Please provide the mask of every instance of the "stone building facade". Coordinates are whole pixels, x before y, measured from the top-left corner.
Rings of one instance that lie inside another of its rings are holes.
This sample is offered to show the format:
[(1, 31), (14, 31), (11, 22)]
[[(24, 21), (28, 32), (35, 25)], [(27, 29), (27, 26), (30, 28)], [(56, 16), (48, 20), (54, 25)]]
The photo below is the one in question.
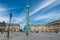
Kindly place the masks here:
[(42, 31), (43, 27), (43, 25), (42, 24), (38, 25), (40, 24), (31, 24), (30, 27), (32, 32), (40, 31), (38, 32)]
[[(10, 24), (10, 30), (13, 31), (20, 31), (20, 25), (18, 24)], [(9, 26), (9, 24), (6, 24), (5, 31), (8, 30)]]
[(60, 20), (55, 20), (57, 21), (50, 22), (46, 24), (30, 24), (31, 31), (36, 32), (36, 31), (41, 32), (60, 32)]
[[(18, 24), (10, 24), (10, 29), (8, 30), (15, 31), (20, 31), (20, 25)], [(5, 27), (1, 21), (0, 23), (0, 30), (2, 30), (7, 31), (9, 27), (9, 24), (7, 23), (6, 22)]]
[(0, 22), (0, 31), (4, 31), (6, 26), (6, 22), (4, 25), (3, 22)]
[(55, 20), (57, 21), (50, 22), (47, 24), (46, 24), (50, 32), (60, 32), (60, 20)]

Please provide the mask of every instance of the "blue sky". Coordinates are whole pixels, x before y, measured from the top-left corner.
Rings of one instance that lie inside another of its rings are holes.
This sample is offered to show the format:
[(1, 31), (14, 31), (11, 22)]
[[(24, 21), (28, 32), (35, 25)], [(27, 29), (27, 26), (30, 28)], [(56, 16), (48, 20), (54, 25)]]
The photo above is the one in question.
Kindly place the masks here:
[(22, 26), (24, 26), (26, 23), (26, 5), (29, 3), (30, 8), (29, 11), (30, 9), (29, 14), (29, 23), (32, 24), (45, 24), (52, 21), (59, 20), (60, 18), (60, 0), (0, 0), (0, 22), (5, 21), (7, 23), (9, 23), (9, 13), (12, 13), (13, 14), (12, 23), (17, 23), (21, 25)]

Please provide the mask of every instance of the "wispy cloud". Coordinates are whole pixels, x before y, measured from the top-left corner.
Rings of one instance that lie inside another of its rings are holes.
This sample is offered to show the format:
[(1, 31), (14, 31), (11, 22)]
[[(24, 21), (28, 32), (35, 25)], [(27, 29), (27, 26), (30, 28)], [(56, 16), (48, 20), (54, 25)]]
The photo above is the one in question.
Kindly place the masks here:
[[(8, 16), (9, 12), (8, 11), (13, 9), (15, 8), (7, 8), (1, 4), (0, 5), (0, 22), (4, 21), (8, 23), (9, 21), (9, 14)], [(4, 16), (5, 15), (7, 16)]]
[(22, 18), (17, 17), (13, 17), (12, 21), (13, 19), (13, 23), (19, 23), (23, 21)]
[(57, 0), (48, 0), (50, 1), (46, 0), (48, 1), (46, 2), (41, 5), (40, 6), (40, 7), (35, 10), (34, 11), (30, 13), (30, 16), (34, 14), (40, 10), (46, 7), (56, 1)]
[[(9, 18), (4, 16), (3, 15), (6, 15), (6, 13), (5, 12), (7, 12), (8, 10), (11, 10), (15, 8), (7, 8), (3, 6), (0, 6), (0, 21), (2, 22), (3, 21), (5, 20), (7, 22), (9, 21)], [(39, 7), (35, 10), (33, 12), (30, 12), (30, 14), (29, 15), (31, 16), (42, 9), (48, 6), (56, 1), (55, 0), (47, 0), (43, 3), (41, 5), (39, 5)], [(27, 18), (25, 17), (26, 15), (23, 14), (22, 12), (22, 16), (19, 16), (19, 17), (13, 17), (12, 21), (13, 21), (13, 23), (21, 23), (22, 25), (25, 25), (25, 18)], [(37, 19), (35, 19), (36, 22), (37, 20), (45, 19), (45, 18), (49, 18), (51, 15), (54, 15), (54, 14), (47, 14), (40, 17), (37, 17)], [(2, 16), (1, 16), (2, 15)]]
[(3, 7), (0, 7), (0, 12), (6, 11), (7, 9)]
[[(29, 14), (30, 16), (34, 14), (40, 10), (48, 6), (54, 2), (56, 1), (54, 0), (45, 0), (47, 1), (42, 4), (38, 6), (40, 7), (38, 8)], [(14, 22), (19, 23), (21, 23), (23, 25), (25, 25), (25, 23), (24, 21), (26, 21), (23, 19), (27, 18), (23, 16), (22, 18), (20, 15), (20, 18), (13, 19), (17, 21)], [(43, 18), (42, 16), (41, 20)], [(24, 22), (22, 23), (20, 22)]]
[(49, 13), (41, 16), (37, 16), (34, 20), (35, 21), (46, 19), (53, 20), (59, 19), (60, 17), (60, 13), (56, 14), (58, 13)]
[(8, 23), (9, 19), (10, 18), (6, 17), (2, 16), (4, 17), (0, 17), (0, 22), (3, 22), (4, 21)]
[(25, 10), (21, 12), (18, 17), (14, 17), (14, 15), (12, 21), (13, 19), (13, 23), (25, 23), (26, 13), (25, 15)]
[[(45, 2), (38, 7), (40, 8), (38, 8), (29, 14), (30, 16), (34, 14), (40, 10), (46, 7), (56, 1), (54, 0), (46, 0), (46, 2)], [(23, 21), (25, 18), (26, 17), (21, 18), (22, 22), (21, 20), (22, 23)]]
[(2, 5), (1, 3), (0, 8), (0, 13), (3, 12), (5, 12), (12, 9), (14, 8), (7, 8), (3, 6)]

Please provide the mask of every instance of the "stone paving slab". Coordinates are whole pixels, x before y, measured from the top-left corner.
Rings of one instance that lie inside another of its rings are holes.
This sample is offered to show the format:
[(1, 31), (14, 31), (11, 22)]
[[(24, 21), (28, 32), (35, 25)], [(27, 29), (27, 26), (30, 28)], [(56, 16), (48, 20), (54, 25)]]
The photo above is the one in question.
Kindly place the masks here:
[[(10, 33), (10, 40), (60, 40), (60, 33), (29, 33), (29, 36), (26, 36), (26, 33), (17, 32), (14, 32)], [(3, 33), (2, 35), (0, 32), (0, 40), (4, 40), (2, 39), (7, 40), (6, 37), (7, 33)]]

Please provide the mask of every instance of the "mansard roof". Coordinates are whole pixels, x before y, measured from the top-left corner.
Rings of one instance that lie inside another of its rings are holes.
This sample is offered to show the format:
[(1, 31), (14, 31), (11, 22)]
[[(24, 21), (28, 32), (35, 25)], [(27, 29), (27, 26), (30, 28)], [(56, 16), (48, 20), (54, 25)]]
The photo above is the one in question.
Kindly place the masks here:
[(46, 25), (49, 25), (60, 24), (60, 20), (57, 20), (55, 21), (50, 22)]

